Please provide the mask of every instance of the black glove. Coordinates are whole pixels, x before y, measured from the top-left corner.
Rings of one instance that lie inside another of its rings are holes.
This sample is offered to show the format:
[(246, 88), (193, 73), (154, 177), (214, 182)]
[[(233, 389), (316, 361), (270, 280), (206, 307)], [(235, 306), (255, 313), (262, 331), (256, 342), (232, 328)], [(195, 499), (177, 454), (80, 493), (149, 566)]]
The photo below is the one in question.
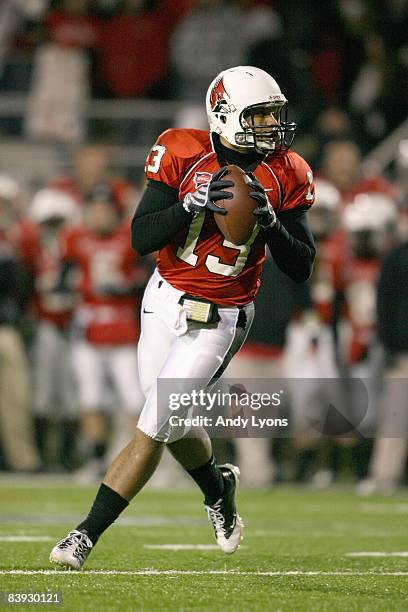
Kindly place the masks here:
[(249, 195), (257, 202), (257, 208), (252, 212), (256, 217), (257, 223), (261, 228), (265, 229), (272, 227), (276, 224), (276, 215), (272, 206), (269, 202), (268, 198), (264, 189), (260, 182), (255, 177), (252, 173), (247, 173), (250, 179), (249, 183), (248, 183), (252, 190)]
[(195, 192), (187, 194), (183, 201), (183, 205), (184, 209), (193, 214), (198, 214), (206, 208), (215, 213), (224, 215), (228, 213), (224, 208), (220, 207), (215, 204), (218, 200), (229, 199), (233, 197), (233, 193), (223, 190), (234, 185), (232, 181), (226, 180), (222, 180), (227, 172), (227, 167), (225, 166), (214, 173), (209, 183), (200, 186)]

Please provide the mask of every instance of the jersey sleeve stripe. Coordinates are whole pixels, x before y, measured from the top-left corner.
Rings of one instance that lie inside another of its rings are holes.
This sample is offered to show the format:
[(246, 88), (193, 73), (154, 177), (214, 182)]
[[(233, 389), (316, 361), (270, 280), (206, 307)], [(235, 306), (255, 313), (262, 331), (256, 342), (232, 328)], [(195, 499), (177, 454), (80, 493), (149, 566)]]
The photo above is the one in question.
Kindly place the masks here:
[(264, 162), (262, 162), (262, 164), (272, 175), (278, 187), (278, 188), (280, 207), (282, 207), (284, 198), (282, 185), (274, 172), (270, 166), (269, 166)]

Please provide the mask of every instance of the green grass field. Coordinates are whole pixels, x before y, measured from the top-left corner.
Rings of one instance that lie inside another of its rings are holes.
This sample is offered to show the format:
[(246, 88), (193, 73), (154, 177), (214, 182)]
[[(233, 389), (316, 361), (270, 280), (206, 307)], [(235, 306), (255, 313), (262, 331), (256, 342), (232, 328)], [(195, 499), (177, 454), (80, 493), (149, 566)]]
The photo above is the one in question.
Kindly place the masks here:
[[(197, 491), (146, 491), (135, 500), (117, 523), (103, 536), (87, 562), (85, 571), (79, 573), (54, 570), (47, 560), (51, 546), (82, 518), (93, 498), (95, 488), (78, 488), (67, 481), (54, 484), (32, 481), (28, 483), (2, 479), (0, 483), (0, 546), (1, 554), (0, 591), (62, 591), (63, 606), (49, 608), (69, 611), (152, 610), (249, 610), (298, 611), (302, 610), (359, 611), (393, 611), (408, 610), (408, 556), (350, 556), (349, 553), (373, 552), (394, 553), (408, 551), (408, 496), (403, 494), (390, 498), (380, 497), (360, 499), (347, 489), (336, 489), (325, 492), (296, 488), (279, 488), (266, 492), (240, 491), (239, 508), (246, 524), (243, 546), (229, 558), (214, 548), (170, 550), (161, 545), (210, 545), (215, 543)], [(31, 607), (16, 605), (12, 609), (46, 609), (47, 605)]]

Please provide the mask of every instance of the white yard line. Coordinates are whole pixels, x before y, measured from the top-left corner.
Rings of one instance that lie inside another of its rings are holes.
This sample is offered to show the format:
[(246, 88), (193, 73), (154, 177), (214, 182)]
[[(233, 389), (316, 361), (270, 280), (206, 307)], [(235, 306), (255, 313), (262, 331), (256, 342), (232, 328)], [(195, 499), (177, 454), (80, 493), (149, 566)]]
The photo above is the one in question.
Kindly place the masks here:
[(43, 542), (52, 541), (53, 539), (52, 537), (48, 536), (24, 535), (0, 535), (0, 542)]
[(20, 575), (24, 576), (28, 575), (32, 576), (37, 575), (52, 575), (50, 576), (63, 575), (69, 577), (76, 575), (81, 575), (85, 577), (90, 575), (113, 576), (208, 576), (215, 575), (232, 576), (267, 577), (283, 577), (287, 576), (312, 577), (324, 576), (325, 577), (348, 577), (365, 576), (404, 577), (408, 577), (408, 572), (389, 572), (385, 571), (381, 572), (371, 571), (304, 571), (300, 570), (286, 571), (266, 571), (250, 572), (235, 570), (164, 570), (146, 569), (144, 570), (92, 570), (78, 571), (56, 570), (0, 570), (0, 575)]
[(157, 550), (181, 551), (188, 550), (201, 550), (205, 551), (210, 550), (219, 550), (218, 545), (214, 544), (144, 544), (143, 547), (144, 549)]
[(404, 502), (397, 502), (390, 499), (390, 503), (376, 502), (367, 502), (359, 505), (359, 510), (365, 513), (386, 514), (408, 514), (408, 503)]
[(408, 551), (394, 552), (367, 551), (363, 551), (359, 552), (351, 552), (346, 554), (346, 556), (351, 557), (400, 557), (398, 558), (404, 557), (408, 557)]

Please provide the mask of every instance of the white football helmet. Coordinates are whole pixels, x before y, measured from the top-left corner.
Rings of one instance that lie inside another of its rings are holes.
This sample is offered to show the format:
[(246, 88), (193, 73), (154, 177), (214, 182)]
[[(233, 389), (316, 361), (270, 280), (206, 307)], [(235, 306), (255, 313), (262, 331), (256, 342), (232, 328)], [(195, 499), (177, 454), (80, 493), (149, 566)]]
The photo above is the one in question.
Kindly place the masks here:
[(371, 193), (362, 193), (357, 195), (352, 202), (345, 207), (344, 214), (344, 223), (346, 228), (349, 232), (366, 231), (378, 231), (384, 229), (396, 223), (398, 218), (397, 208), (393, 200), (385, 194), (373, 192)]
[(64, 221), (73, 220), (78, 213), (78, 205), (72, 196), (58, 189), (52, 188), (45, 188), (38, 191), (33, 198), (30, 209), (30, 217), (37, 223), (44, 223), (52, 219), (60, 219)]
[(341, 202), (341, 194), (335, 186), (329, 182), (323, 179), (317, 178), (315, 181), (315, 197), (314, 204), (313, 208), (323, 208), (334, 212), (339, 209)]
[(393, 200), (385, 194), (372, 192), (373, 193), (362, 193), (357, 195), (352, 202), (345, 207), (343, 218), (345, 228), (349, 234), (351, 243), (352, 250), (355, 256), (365, 259), (381, 256), (388, 247), (394, 242), (397, 230), (398, 216), (398, 210)]
[(315, 201), (308, 214), (310, 227), (313, 235), (316, 240), (320, 240), (325, 238), (331, 234), (336, 228), (338, 221), (338, 214), (341, 203), (341, 196), (339, 190), (326, 180), (317, 178), (315, 181)]
[[(258, 68), (249, 66), (239, 66), (222, 71), (212, 82), (207, 92), (206, 105), (210, 131), (217, 133), (227, 140), (232, 145), (246, 149), (251, 148), (262, 154), (276, 153), (283, 150), (287, 150), (292, 144), (297, 127), (295, 123), (288, 123), (286, 117), (287, 101), (276, 81), (266, 72)], [(254, 115), (273, 115), (276, 125), (254, 125)]]
[(4, 174), (0, 174), (0, 198), (6, 200), (13, 201), (17, 199), (21, 194), (21, 190), (19, 185), (15, 179), (9, 176)]

